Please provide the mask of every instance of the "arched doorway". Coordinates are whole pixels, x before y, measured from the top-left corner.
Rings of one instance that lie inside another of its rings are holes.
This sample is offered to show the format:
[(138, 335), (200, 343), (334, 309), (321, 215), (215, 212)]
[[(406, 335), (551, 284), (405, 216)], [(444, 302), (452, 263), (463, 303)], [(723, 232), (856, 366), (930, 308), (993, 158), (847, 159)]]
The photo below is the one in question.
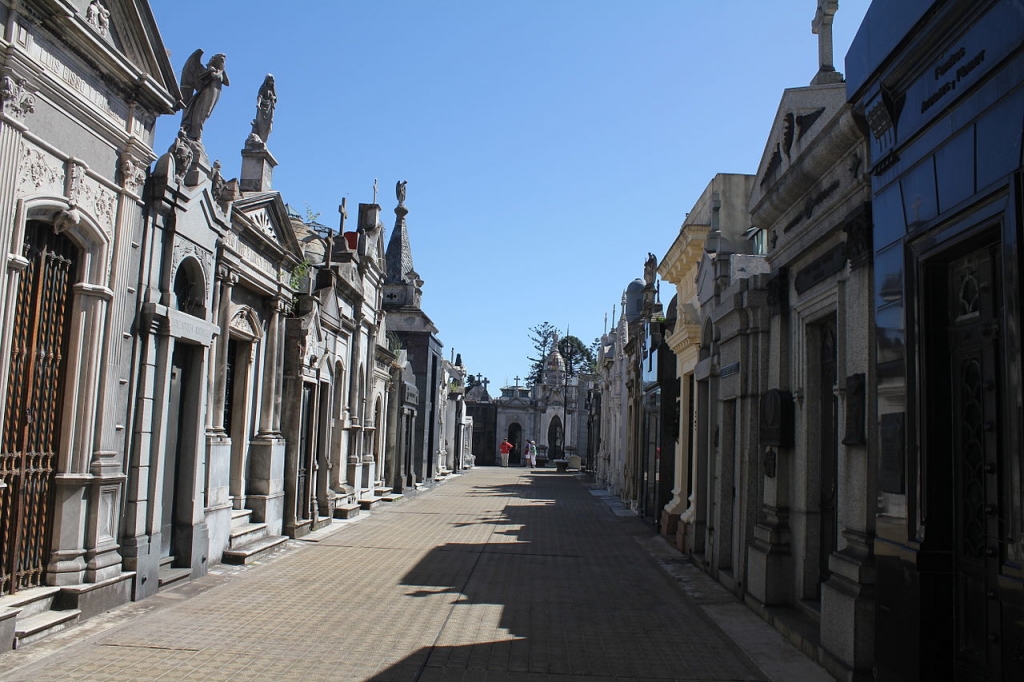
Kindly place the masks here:
[(551, 421), (548, 428), (547, 438), (548, 450), (548, 460), (564, 459), (563, 427), (561, 420), (558, 416), (554, 416)]
[(12, 593), (19, 589), (43, 585), (50, 552), (53, 494), (61, 432), (61, 408), (63, 404), (71, 311), (72, 289), (77, 277), (79, 251), (67, 236), (56, 234), (50, 224), (37, 221), (27, 223), (23, 253), (28, 263), (21, 273), (12, 328), (7, 331), (12, 338), (0, 464), (0, 478), (6, 485), (0, 491), (0, 566), (0, 594)]
[[(522, 446), (523, 442), (522, 427), (519, 423), (513, 423), (509, 425), (507, 438), (514, 448), (510, 451), (509, 460), (509, 465), (518, 465), (522, 463)], [(493, 452), (492, 456), (497, 457)]]

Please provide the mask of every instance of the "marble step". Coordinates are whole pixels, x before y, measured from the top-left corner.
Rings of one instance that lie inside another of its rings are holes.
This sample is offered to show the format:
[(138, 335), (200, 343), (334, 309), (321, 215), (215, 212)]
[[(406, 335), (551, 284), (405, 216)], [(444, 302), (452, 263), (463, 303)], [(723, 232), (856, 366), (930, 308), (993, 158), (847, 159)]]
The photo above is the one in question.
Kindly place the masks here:
[(247, 523), (230, 528), (229, 549), (239, 548), (249, 543), (260, 539), (268, 535), (266, 523)]
[(338, 505), (334, 510), (334, 518), (341, 519), (348, 519), (356, 517), (360, 511), (360, 504), (345, 504), (343, 505)]
[(14, 648), (39, 640), (72, 626), (78, 623), (81, 610), (77, 609), (69, 609), (61, 611), (50, 610), (24, 618), (19, 615), (15, 628)]
[(281, 546), (289, 540), (287, 536), (281, 535), (279, 536), (266, 536), (258, 539), (236, 548), (232, 548), (224, 551), (222, 561), (227, 564), (242, 565), (251, 563)]

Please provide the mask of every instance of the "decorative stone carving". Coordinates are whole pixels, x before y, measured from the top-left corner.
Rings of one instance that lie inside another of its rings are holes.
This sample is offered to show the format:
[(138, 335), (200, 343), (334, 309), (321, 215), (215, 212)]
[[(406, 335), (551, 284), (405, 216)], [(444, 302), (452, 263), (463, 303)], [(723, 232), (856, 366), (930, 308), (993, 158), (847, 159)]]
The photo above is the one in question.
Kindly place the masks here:
[(110, 11), (97, 0), (92, 0), (86, 12), (86, 21), (91, 26), (104, 38), (108, 37), (109, 33), (109, 25)]
[(0, 79), (0, 111), (10, 114), (19, 119), (23, 119), (30, 113), (34, 112), (35, 97), (25, 87), (26, 81), (22, 78), (18, 78), (9, 74), (4, 74)]
[(791, 150), (794, 139), (794, 128), (795, 118), (793, 112), (787, 112), (784, 116), (783, 142), (785, 154), (787, 158), (790, 158)]
[(64, 190), (65, 172), (52, 156), (42, 151), (26, 146), (19, 173), (20, 183), (23, 193), (35, 192), (46, 189), (55, 194), (63, 194)]
[(222, 166), (220, 160), (215, 160), (212, 166), (211, 181), (211, 188), (214, 199), (219, 201), (221, 196), (225, 189), (226, 183), (221, 173)]
[(126, 154), (121, 157), (120, 169), (122, 186), (127, 190), (133, 193), (138, 193), (146, 179), (147, 167), (135, 158)]
[(78, 226), (81, 222), (81, 215), (77, 208), (73, 207), (67, 210), (60, 211), (54, 219), (53, 227), (55, 234), (60, 234), (69, 228)]
[(109, 235), (116, 216), (117, 208), (117, 195), (113, 192), (93, 181), (81, 182), (81, 189), (78, 204), (90, 210), (91, 214), (100, 222), (105, 232)]
[(217, 280), (228, 286), (234, 286), (239, 280), (238, 274), (225, 265), (220, 265), (217, 270), (216, 276)]
[(249, 316), (247, 313), (248, 309), (242, 309), (235, 313), (228, 326), (233, 330), (248, 336), (253, 337), (259, 336), (256, 329), (253, 326)]
[(797, 140), (801, 139), (825, 111), (825, 107), (822, 107), (810, 113), (798, 116), (795, 119), (798, 131)]
[(276, 240), (277, 238), (276, 232), (274, 229), (273, 222), (266, 208), (248, 215), (250, 218), (259, 229), (272, 238)]
[(765, 172), (759, 184), (762, 188), (767, 183), (775, 179), (775, 173), (782, 167), (782, 155), (780, 149), (780, 145), (777, 143), (774, 151), (765, 170)]
[(85, 168), (72, 160), (67, 161), (67, 196), (72, 204), (82, 204), (81, 198), (85, 176)]
[(225, 69), (226, 56), (222, 53), (215, 54), (204, 68), (201, 62), (203, 50), (198, 48), (188, 59), (183, 69), (180, 82), (183, 102), (185, 106), (182, 115), (181, 127), (189, 139), (200, 142), (204, 125), (212, 113), (219, 99), (222, 87), (229, 85), (229, 79)]
[(213, 271), (214, 259), (213, 254), (190, 241), (177, 237), (175, 241), (173, 249), (172, 264), (170, 279), (173, 283), (178, 268), (183, 260), (187, 257), (193, 257), (199, 262), (203, 275), (204, 281), (208, 281), (210, 273)]
[(185, 175), (191, 167), (194, 157), (194, 153), (188, 139), (185, 129), (181, 128), (175, 140), (172, 144), (168, 151), (175, 161), (175, 171), (174, 175), (177, 182), (182, 182)]

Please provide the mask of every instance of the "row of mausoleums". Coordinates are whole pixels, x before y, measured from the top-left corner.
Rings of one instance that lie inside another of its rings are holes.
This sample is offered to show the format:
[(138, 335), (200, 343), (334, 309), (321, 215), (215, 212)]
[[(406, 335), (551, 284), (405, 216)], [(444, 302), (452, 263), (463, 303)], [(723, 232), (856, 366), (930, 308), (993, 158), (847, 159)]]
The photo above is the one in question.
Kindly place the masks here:
[[(218, 561), (248, 561), (284, 542), (442, 477), (463, 463), (464, 433), (471, 429), (462, 405), (463, 367), (443, 359), (436, 329), (420, 308), (422, 281), (413, 269), (407, 232), (404, 182), (397, 186), (396, 223), (386, 249), (378, 203), (360, 204), (353, 224), (330, 231), (301, 219), (270, 186), (276, 161), (267, 148), (276, 97), (272, 77), (265, 81), (251, 135), (241, 128), (241, 178), (227, 181), (205, 153), (201, 129), (227, 79), (222, 56), (189, 58), (178, 85), (147, 2), (126, 0), (63, 2), (0, 2), (0, 243), (7, 254), (0, 345), (3, 441), (0, 453), (0, 649), (56, 626), (150, 594), (168, 582), (202, 575)], [(181, 108), (181, 133), (166, 154), (152, 150), (156, 120)]]
[(830, 67), (829, 25), (837, 3), (821, 1), (814, 25), (822, 40), (821, 68), (810, 86), (785, 90), (756, 175), (717, 175), (700, 195), (656, 270), (663, 283), (676, 286), (671, 303), (661, 306), (653, 267), (627, 289), (618, 326), (603, 338), (590, 439), (593, 472), (710, 573), (841, 680), (1024, 680), (1024, 465), (1021, 345), (1022, 133), (1024, 129), (1024, 13), (1014, 0), (875, 0), (846, 58), (847, 80)]

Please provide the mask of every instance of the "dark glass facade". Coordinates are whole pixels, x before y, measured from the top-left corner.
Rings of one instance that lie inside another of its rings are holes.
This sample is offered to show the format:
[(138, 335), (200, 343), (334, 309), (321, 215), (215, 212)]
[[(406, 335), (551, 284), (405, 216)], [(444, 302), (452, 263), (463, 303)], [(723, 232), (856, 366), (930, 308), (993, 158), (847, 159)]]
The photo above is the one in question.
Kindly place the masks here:
[(869, 144), (873, 194), (879, 481), (875, 550), (877, 571), (876, 678), (880, 680), (950, 679), (979, 680), (1024, 679), (1024, 534), (1022, 530), (1022, 371), (1020, 359), (1021, 181), (1024, 117), (1024, 10), (1014, 0), (875, 0), (847, 56), (848, 94), (865, 123)]

